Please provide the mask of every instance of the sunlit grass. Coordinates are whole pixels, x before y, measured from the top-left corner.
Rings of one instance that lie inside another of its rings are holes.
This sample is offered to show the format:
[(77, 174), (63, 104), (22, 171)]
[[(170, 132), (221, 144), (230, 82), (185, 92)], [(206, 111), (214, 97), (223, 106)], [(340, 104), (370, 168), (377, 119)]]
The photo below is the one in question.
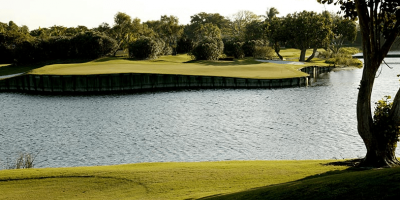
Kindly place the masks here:
[(0, 170), (0, 183), (1, 199), (129, 199), (179, 199), (198, 198), (218, 194), (244, 191), (253, 188), (289, 182), (328, 172), (344, 170), (348, 167), (321, 165), (330, 161), (238, 161), (216, 162), (174, 163), (149, 163), (112, 166), (61, 168), (15, 170)]
[(71, 64), (59, 64), (49, 65), (30, 71), (31, 74), (73, 75), (101, 74), (122, 73), (143, 73), (166, 74), (192, 75), (209, 76), (235, 77), (246, 78), (273, 79), (283, 78), (302, 77), (308, 75), (298, 70), (303, 67), (316, 65), (327, 66), (325, 63), (317, 61), (310, 62), (303, 65), (276, 64), (259, 62), (251, 58), (247, 58), (230, 61), (192, 61), (188, 55), (179, 55), (177, 56), (163, 56), (156, 60), (132, 60), (119, 57), (108, 57), (85, 63)]
[[(91, 61), (73, 60), (69, 60), (64, 63), (58, 60), (55, 62), (60, 64), (38, 64), (22, 66), (0, 65), (0, 76), (24, 72), (28, 72), (32, 74), (67, 75), (111, 74), (116, 73), (143, 73), (166, 74), (193, 75), (208, 76), (236, 77), (243, 78), (274, 79), (300, 77), (308, 75), (297, 70), (307, 66), (329, 66), (321, 60), (315, 57), (311, 62), (302, 65), (297, 65), (279, 64), (258, 62), (252, 58), (247, 58), (230, 61), (192, 61), (190, 56), (183, 54), (175, 56), (162, 56), (158, 59), (154, 60), (132, 60), (125, 57), (105, 57)], [(294, 49), (282, 49), (281, 54), (288, 60), (297, 61), (300, 54), (300, 50)], [(308, 50), (307, 55), (311, 54), (312, 50)]]

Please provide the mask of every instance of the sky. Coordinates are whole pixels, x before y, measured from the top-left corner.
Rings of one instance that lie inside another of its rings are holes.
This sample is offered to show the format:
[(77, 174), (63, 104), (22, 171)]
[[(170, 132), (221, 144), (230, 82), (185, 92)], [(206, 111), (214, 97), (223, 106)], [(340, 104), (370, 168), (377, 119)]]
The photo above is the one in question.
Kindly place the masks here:
[(281, 13), (277, 16), (284, 16), (290, 13), (299, 12), (305, 10), (319, 12), (326, 10), (335, 12), (339, 10), (339, 6), (327, 5), (321, 5), (315, 0), (244, 0), (240, 1), (230, 0), (198, 0), (194, 1), (190, 0), (0, 0), (0, 22), (7, 23), (12, 20), (19, 26), (24, 25), (28, 26), (31, 31), (40, 27), (50, 27), (55, 25), (69, 27), (75, 27), (82, 25), (92, 29), (105, 22), (112, 26), (114, 15), (118, 12), (122, 12), (127, 14), (133, 18), (139, 18), (143, 22), (150, 20), (158, 20), (163, 15), (173, 15), (178, 17), (180, 24), (188, 24), (190, 21), (190, 17), (201, 12), (212, 13), (218, 13), (224, 16), (229, 17), (238, 11), (245, 10), (251, 11), (258, 15), (265, 15), (267, 8), (274, 7)]

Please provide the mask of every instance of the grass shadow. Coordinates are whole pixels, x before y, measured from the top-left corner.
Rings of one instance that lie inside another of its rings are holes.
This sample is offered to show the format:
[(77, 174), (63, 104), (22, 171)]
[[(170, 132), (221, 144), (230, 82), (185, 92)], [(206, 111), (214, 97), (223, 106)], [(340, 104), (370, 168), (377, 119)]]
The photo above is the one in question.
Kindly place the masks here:
[(215, 200), (236, 199), (256, 200), (254, 199), (296, 199), (300, 200), (311, 199), (359, 199), (400, 199), (400, 194), (398, 191), (400, 188), (400, 168), (374, 169), (370, 169), (354, 167), (361, 159), (351, 160), (341, 161), (328, 163), (323, 165), (350, 166), (348, 169), (342, 170), (330, 171), (322, 174), (312, 175), (296, 181), (250, 189), (245, 191), (229, 194), (219, 194), (202, 198), (199, 199)]
[(0, 66), (0, 76), (10, 75), (15, 74), (22, 73), (26, 73), (32, 70), (43, 67), (47, 65), (60, 64), (76, 64), (85, 63), (93, 61), (93, 59), (68, 59), (64, 60), (58, 59), (59, 60), (54, 60), (42, 62), (23, 64), (17, 65), (19, 64), (12, 64)]
[(214, 66), (225, 66), (244, 65), (249, 65), (262, 64), (262, 62), (256, 61), (254, 58), (250, 57), (245, 57), (247, 58), (239, 59), (234, 59), (233, 61), (229, 60), (210, 61), (206, 60), (192, 60), (184, 62), (182, 63), (194, 63), (203, 65)]
[(107, 57), (98, 58), (98, 59), (91, 61), (94, 62), (104, 62), (116, 60), (126, 59), (126, 57), (120, 56), (114, 56), (116, 57), (111, 56), (107, 56)]

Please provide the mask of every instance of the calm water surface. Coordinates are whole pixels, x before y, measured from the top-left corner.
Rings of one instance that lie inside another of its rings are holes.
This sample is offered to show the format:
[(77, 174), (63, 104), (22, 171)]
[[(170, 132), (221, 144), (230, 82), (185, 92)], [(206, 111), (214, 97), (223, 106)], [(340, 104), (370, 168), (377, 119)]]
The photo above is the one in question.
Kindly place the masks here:
[[(38, 153), (35, 167), (56, 167), (106, 165), (114, 164), (148, 162), (187, 161), (254, 160), (272, 160), (352, 158), (365, 156), (366, 150), (357, 132), (356, 119), (356, 99), (362, 71), (357, 69), (333, 72), (319, 76), (318, 81), (310, 87), (279, 89), (221, 90), (198, 90), (136, 94), (92, 96), (47, 96), (12, 93), (0, 93), (0, 159), (4, 162), (8, 158), (14, 157), (20, 152)], [(392, 69), (384, 66), (377, 80), (373, 95), (373, 101), (377, 101), (385, 95), (394, 95), (400, 85), (399, 78), (395, 75), (400, 74), (400, 59), (386, 59)]]

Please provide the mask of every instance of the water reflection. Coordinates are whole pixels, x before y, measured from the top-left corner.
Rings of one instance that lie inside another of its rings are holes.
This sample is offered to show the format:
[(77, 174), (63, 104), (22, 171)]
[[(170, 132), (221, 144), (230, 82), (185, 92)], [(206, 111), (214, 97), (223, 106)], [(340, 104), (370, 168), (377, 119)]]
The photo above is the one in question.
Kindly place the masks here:
[[(279, 89), (223, 90), (198, 90), (119, 95), (89, 96), (48, 96), (7, 93), (0, 93), (1, 122), (0, 127), (0, 158), (3, 159), (9, 155), (21, 151), (35, 152), (40, 150), (37, 167), (85, 166), (145, 162), (188, 161), (245, 160), (312, 159), (351, 158), (363, 156), (366, 149), (357, 133), (355, 112), (357, 89), (361, 75), (361, 70), (344, 70), (322, 75), (309, 87)], [(377, 80), (373, 96), (374, 102), (385, 95), (394, 95), (400, 83), (395, 75), (400, 70), (400, 65), (394, 65), (395, 69), (383, 68), (382, 73)]]

